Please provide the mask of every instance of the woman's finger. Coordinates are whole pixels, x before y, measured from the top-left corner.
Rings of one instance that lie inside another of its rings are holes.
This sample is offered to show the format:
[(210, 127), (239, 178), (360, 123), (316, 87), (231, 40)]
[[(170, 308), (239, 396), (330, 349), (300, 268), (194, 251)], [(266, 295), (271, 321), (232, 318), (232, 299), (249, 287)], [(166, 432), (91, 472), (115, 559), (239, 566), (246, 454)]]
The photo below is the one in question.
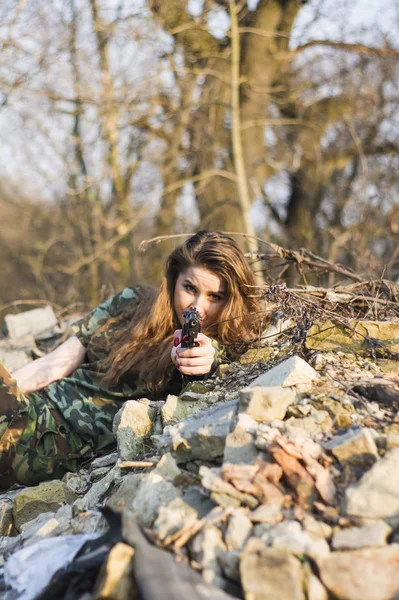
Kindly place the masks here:
[(207, 366), (206, 364), (205, 366), (197, 367), (179, 367), (180, 372), (185, 375), (203, 375), (208, 374), (211, 368), (211, 365)]
[(211, 366), (213, 362), (213, 358), (209, 357), (197, 358), (188, 359), (190, 358), (183, 359), (179, 357), (177, 357), (176, 362), (179, 366), (188, 367), (206, 366), (207, 365)]
[(181, 342), (182, 333), (182, 329), (178, 329), (174, 331), (174, 341), (173, 343), (174, 347), (177, 347)]
[(215, 349), (211, 346), (200, 346), (198, 347), (188, 348), (184, 348), (178, 347), (176, 350), (179, 357), (186, 358), (192, 358), (206, 356), (215, 356)]
[(202, 333), (198, 333), (195, 339), (195, 341), (199, 343), (201, 347), (202, 346), (211, 346), (212, 344), (212, 339), (208, 337), (204, 334)]

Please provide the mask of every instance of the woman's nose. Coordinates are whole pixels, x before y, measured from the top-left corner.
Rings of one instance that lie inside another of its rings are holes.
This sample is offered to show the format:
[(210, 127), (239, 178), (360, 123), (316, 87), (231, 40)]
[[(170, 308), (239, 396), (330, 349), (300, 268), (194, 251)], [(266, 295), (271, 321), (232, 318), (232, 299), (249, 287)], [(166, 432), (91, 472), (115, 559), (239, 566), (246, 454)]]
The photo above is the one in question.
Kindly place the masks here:
[(204, 319), (206, 311), (206, 302), (203, 296), (198, 295), (195, 299), (195, 303), (193, 306), (196, 308), (200, 315), (201, 319)]

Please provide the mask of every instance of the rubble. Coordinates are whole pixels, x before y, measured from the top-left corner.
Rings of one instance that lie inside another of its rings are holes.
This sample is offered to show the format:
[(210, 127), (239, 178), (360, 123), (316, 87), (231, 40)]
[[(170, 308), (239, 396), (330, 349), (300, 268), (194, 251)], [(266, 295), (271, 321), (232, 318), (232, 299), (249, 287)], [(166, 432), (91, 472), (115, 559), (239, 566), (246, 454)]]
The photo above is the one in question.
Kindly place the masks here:
[[(155, 561), (159, 551), (171, 559), (174, 555), (179, 562), (168, 563), (165, 588), (182, 585), (173, 569), (184, 566), (194, 579), (193, 588), (185, 581), (182, 591), (195, 588), (199, 598), (242, 598), (246, 600), (326, 600), (331, 597), (344, 600), (387, 600), (396, 596), (399, 585), (396, 564), (399, 559), (399, 405), (395, 400), (399, 387), (399, 362), (392, 354), (382, 359), (367, 350), (356, 333), (350, 340), (350, 348), (337, 343), (337, 337), (325, 338), (321, 327), (310, 330), (300, 343), (288, 339), (296, 320), (281, 314), (277, 325), (270, 325), (267, 346), (249, 350), (239, 363), (221, 365), (219, 377), (189, 385), (179, 396), (168, 396), (165, 401), (133, 400), (126, 403), (113, 421), (117, 448), (83, 465), (78, 473), (67, 473), (61, 481), (50, 481), (31, 488), (16, 488), (0, 494), (0, 583), (3, 565), (20, 550), (27, 550), (30, 559), (54, 540), (109, 534), (111, 540), (95, 573), (90, 593), (75, 596), (79, 600), (134, 597), (137, 576), (142, 581), (149, 574), (163, 576)], [(362, 325), (370, 336), (380, 335), (381, 343), (389, 344), (381, 332), (399, 325), (394, 321)], [(115, 522), (110, 529), (105, 512), (113, 510), (122, 517), (123, 539), (112, 538)], [(140, 559), (133, 522), (145, 529), (148, 547)], [(0, 588), (0, 600), (11, 600), (15, 591)], [(372, 392), (381, 386), (390, 393)], [(197, 583), (200, 572), (205, 583)]]
[(344, 514), (354, 518), (357, 522), (366, 523), (371, 519), (383, 519), (394, 525), (399, 525), (399, 447), (390, 451), (367, 471), (356, 485), (351, 486), (346, 489), (345, 496), (342, 507)]
[(257, 422), (267, 422), (276, 419), (284, 419), (288, 406), (294, 403), (296, 395), (292, 389), (275, 386), (266, 387), (252, 386), (253, 387), (243, 389), (240, 393), (240, 397), (239, 410), (245, 413)]
[(269, 548), (257, 538), (250, 538), (240, 560), (240, 573), (242, 585), (246, 598), (256, 600), (264, 600), (281, 598), (293, 600), (304, 600), (303, 575), (300, 561), (292, 554), (288, 550), (276, 548)]
[(17, 314), (9, 314), (5, 316), (5, 323), (7, 327), (9, 338), (12, 343), (19, 343), (24, 338), (37, 336), (44, 333), (49, 333), (58, 326), (58, 322), (52, 306), (46, 306), (42, 308), (38, 308)]
[(332, 546), (334, 550), (338, 550), (359, 549), (367, 547), (380, 546), (384, 546), (387, 542), (387, 538), (392, 530), (388, 524), (381, 520), (377, 520), (363, 527), (352, 527), (345, 529), (335, 531), (332, 538)]
[(388, 600), (396, 597), (399, 586), (399, 572), (397, 568), (399, 557), (399, 545), (392, 544), (383, 548), (373, 548), (355, 551), (333, 552), (327, 557), (317, 562), (321, 579), (326, 588), (339, 600)]
[(371, 430), (367, 429), (361, 429), (357, 430), (348, 430), (345, 434), (333, 437), (331, 440), (324, 444), (325, 448), (331, 451), (334, 456), (338, 459), (341, 464), (350, 464), (365, 469), (371, 466), (378, 460), (379, 456), (376, 444), (373, 436)]
[(255, 386), (264, 387), (283, 387), (301, 386), (302, 391), (305, 386), (308, 390), (314, 380), (318, 380), (319, 376), (315, 370), (305, 361), (300, 356), (292, 356), (265, 373), (261, 375), (251, 383), (251, 387)]
[(187, 462), (195, 459), (210, 460), (223, 455), (226, 437), (230, 432), (233, 417), (237, 408), (237, 400), (219, 404), (189, 417), (175, 425), (165, 427), (163, 437), (159, 440), (158, 451), (163, 452), (171, 452), (178, 462)]
[(17, 530), (20, 530), (22, 525), (33, 519), (42, 513), (47, 512), (54, 512), (64, 504), (71, 504), (77, 497), (68, 486), (60, 481), (55, 480), (50, 482), (44, 482), (35, 487), (27, 488), (21, 491), (15, 496), (13, 510), (14, 523)]

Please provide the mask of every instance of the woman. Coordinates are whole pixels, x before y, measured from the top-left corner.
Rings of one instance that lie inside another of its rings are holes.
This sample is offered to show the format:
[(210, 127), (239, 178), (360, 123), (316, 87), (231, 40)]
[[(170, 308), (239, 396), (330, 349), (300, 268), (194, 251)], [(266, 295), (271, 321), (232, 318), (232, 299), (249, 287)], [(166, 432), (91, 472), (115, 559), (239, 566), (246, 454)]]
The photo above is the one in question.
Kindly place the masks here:
[[(74, 335), (51, 353), (10, 374), (0, 364), (0, 487), (7, 487), (14, 482), (31, 485), (47, 479), (62, 477), (66, 472), (76, 470), (80, 460), (90, 458), (114, 442), (111, 422), (125, 400), (144, 397), (165, 399), (168, 393), (180, 393), (183, 381), (209, 377), (220, 362), (223, 349), (245, 343), (257, 333), (257, 320), (253, 313), (259, 311), (259, 301), (252, 296), (254, 277), (242, 253), (231, 238), (221, 233), (201, 231), (173, 251), (166, 262), (165, 276), (158, 294), (150, 287), (127, 288), (97, 308), (73, 326)], [(201, 317), (201, 331), (197, 339), (199, 347), (183, 349), (180, 344), (185, 310), (195, 306)]]

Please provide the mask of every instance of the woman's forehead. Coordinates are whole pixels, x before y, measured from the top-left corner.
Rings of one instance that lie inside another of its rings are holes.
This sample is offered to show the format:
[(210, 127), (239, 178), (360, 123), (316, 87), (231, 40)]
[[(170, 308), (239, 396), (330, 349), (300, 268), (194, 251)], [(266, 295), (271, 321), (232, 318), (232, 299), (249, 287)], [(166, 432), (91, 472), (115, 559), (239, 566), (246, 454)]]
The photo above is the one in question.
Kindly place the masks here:
[(209, 270), (202, 267), (190, 267), (182, 272), (179, 276), (180, 281), (187, 280), (199, 287), (206, 289), (209, 291), (222, 293), (226, 291), (226, 283), (219, 275)]

